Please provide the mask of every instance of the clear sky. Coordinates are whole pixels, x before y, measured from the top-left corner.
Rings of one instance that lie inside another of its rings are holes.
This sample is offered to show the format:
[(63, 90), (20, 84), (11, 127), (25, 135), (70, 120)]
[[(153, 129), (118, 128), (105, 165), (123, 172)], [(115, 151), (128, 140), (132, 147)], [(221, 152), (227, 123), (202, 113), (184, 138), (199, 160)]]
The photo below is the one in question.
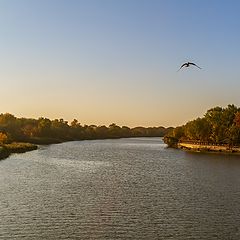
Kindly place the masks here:
[[(240, 1), (226, 0), (82, 0), (0, 0), (0, 76), (1, 96), (0, 113), (9, 112), (19, 117), (35, 117), (62, 118), (69, 120), (76, 118), (83, 124), (109, 125), (114, 122), (119, 125), (138, 126), (174, 126), (183, 124), (187, 121), (203, 115), (207, 109), (218, 105), (224, 107), (228, 104), (240, 105)], [(187, 60), (193, 61), (203, 68), (202, 70), (195, 68), (177, 71), (180, 65)]]

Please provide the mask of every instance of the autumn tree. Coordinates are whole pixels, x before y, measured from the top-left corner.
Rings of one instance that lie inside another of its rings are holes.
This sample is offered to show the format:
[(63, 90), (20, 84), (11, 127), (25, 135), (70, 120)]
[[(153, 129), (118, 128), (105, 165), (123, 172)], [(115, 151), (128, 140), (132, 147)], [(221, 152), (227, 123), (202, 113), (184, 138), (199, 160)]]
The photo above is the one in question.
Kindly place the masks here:
[(0, 132), (0, 145), (8, 142), (8, 137), (6, 133)]
[(235, 122), (236, 127), (240, 128), (240, 111), (238, 111), (235, 115), (234, 120), (234, 124)]

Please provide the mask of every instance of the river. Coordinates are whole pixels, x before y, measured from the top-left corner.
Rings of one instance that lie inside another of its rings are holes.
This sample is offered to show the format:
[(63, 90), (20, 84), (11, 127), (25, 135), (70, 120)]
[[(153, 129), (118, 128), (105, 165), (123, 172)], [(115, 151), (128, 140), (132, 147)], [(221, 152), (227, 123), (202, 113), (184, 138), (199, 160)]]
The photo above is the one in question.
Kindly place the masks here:
[(161, 239), (165, 240), (172, 239), (176, 240), (197, 239), (232, 239), (240, 240), (240, 155), (188, 153), (180, 150), (167, 148), (160, 138), (131, 138), (128, 139), (80, 141), (44, 146), (40, 146), (38, 150), (21, 154), (15, 154), (4, 160), (0, 161), (0, 239), (27, 239), (31, 240), (40, 239), (46, 240), (71, 239)]

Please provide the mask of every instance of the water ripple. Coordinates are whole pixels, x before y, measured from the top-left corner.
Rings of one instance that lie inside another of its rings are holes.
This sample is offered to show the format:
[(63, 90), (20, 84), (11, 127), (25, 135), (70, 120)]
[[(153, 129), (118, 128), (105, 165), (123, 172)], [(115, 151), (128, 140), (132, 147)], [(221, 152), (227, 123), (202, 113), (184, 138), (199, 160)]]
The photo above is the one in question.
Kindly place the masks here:
[(35, 239), (160, 239), (224, 239), (240, 240), (240, 177), (240, 159), (236, 156), (189, 154), (173, 149), (166, 149), (160, 138), (140, 138), (138, 139), (128, 139), (93, 141), (72, 142), (42, 147), (39, 150), (23, 154), (16, 154), (5, 160), (0, 162), (0, 239), (4, 240)]

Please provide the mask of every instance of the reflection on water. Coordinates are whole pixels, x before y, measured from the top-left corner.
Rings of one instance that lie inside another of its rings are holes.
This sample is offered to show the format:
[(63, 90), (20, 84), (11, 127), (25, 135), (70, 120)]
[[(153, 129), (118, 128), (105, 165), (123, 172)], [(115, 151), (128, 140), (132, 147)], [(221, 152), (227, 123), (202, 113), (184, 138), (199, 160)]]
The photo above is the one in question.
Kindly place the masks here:
[(194, 154), (172, 149), (167, 149), (160, 138), (140, 138), (136, 139), (103, 140), (93, 141), (72, 142), (42, 147), (38, 150), (29, 153), (13, 155), (9, 158), (0, 162), (0, 239), (104, 239), (232, 239), (240, 240), (240, 156), (209, 154)]

